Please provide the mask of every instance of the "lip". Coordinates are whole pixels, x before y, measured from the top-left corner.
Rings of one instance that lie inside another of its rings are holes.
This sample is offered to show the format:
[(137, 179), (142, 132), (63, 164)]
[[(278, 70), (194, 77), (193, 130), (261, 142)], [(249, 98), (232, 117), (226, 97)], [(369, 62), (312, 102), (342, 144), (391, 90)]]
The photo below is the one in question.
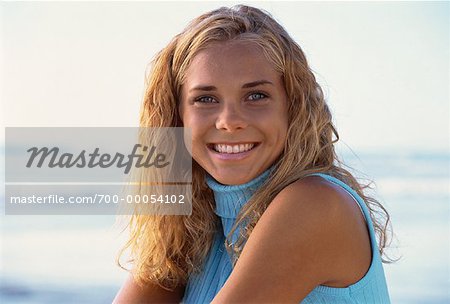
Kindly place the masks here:
[[(221, 160), (240, 160), (246, 158), (260, 146), (261, 142), (216, 142), (218, 143), (213, 143), (207, 144), (208, 151), (216, 158), (220, 159)], [(238, 153), (221, 153), (214, 150), (213, 146), (217, 144), (229, 145), (248, 144), (255, 144), (253, 148), (247, 151)]]
[(249, 141), (243, 141), (241, 142), (212, 142), (207, 144), (208, 146), (212, 146), (218, 144), (230, 145), (247, 144), (255, 144), (255, 145), (260, 143), (261, 142)]

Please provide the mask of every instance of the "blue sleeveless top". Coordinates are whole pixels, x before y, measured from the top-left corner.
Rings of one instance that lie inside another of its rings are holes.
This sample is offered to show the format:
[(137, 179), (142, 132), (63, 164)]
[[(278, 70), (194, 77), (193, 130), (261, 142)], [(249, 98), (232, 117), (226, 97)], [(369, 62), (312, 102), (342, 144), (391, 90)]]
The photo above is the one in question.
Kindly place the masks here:
[[(258, 188), (266, 181), (270, 173), (270, 169), (246, 184), (229, 186), (220, 184), (210, 177), (207, 178), (207, 184), (213, 190), (216, 204), (215, 212), (221, 219), (222, 229), (216, 233), (211, 249), (206, 259), (201, 272), (190, 276), (182, 303), (210, 303), (225, 283), (232, 271), (232, 264), (224, 245), (225, 239), (229, 233), (241, 208)], [(372, 249), (372, 261), (369, 269), (363, 278), (356, 283), (344, 288), (336, 288), (319, 285), (314, 289), (303, 299), (302, 304), (315, 303), (390, 303), (384, 272), (369, 211), (363, 200), (356, 192), (343, 182), (329, 175), (317, 173), (312, 175), (317, 175), (345, 189), (358, 203), (363, 213), (368, 227)], [(238, 238), (238, 228), (233, 234), (231, 238), (233, 242)]]

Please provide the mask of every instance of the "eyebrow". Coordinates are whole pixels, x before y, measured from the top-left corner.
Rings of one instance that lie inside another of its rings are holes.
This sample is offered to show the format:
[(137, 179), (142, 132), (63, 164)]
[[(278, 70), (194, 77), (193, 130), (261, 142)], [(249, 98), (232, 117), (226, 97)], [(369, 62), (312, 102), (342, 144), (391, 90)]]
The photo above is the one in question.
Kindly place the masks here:
[[(242, 88), (251, 88), (256, 86), (270, 84), (268, 85), (273, 85), (273, 83), (267, 80), (260, 80), (248, 83), (242, 85)], [(205, 86), (201, 85), (193, 88), (189, 91), (215, 91), (218, 89), (214, 86)]]

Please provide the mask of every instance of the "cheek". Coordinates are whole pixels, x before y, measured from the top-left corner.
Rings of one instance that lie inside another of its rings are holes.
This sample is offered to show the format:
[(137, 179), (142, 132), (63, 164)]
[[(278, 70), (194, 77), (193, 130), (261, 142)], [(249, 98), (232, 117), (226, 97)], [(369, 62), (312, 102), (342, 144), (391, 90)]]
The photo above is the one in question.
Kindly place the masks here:
[(195, 127), (195, 118), (192, 114), (191, 112), (184, 110), (181, 106), (180, 113), (180, 117), (183, 123), (183, 127), (190, 128), (191, 130), (194, 125)]
[(193, 140), (198, 140), (201, 135), (202, 131), (201, 124), (199, 120), (194, 117), (193, 117), (189, 116), (191, 117), (186, 117), (186, 119), (184, 121), (184, 126), (185, 128), (189, 128), (192, 135)]
[(278, 152), (281, 153), (282, 153), (283, 149), (284, 149), (286, 140), (287, 140), (288, 128), (289, 126), (287, 121), (287, 117), (284, 117), (283, 119), (279, 121), (278, 128), (279, 126), (279, 131), (277, 135), (277, 140), (276, 138), (277, 144), (276, 142)]
[(187, 114), (189, 115), (184, 115), (184, 127), (188, 129), (191, 135), (192, 143), (192, 150), (193, 156), (198, 153), (199, 149), (203, 146), (203, 143), (205, 139), (205, 135), (206, 131), (204, 125), (201, 120), (201, 119), (202, 118), (197, 115), (191, 115)]

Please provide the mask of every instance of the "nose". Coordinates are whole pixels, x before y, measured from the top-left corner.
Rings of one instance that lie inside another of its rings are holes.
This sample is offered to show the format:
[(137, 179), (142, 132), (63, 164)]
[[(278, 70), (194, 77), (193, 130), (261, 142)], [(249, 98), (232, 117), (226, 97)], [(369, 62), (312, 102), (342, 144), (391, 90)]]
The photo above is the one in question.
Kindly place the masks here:
[(240, 129), (244, 129), (249, 124), (243, 112), (239, 107), (239, 105), (231, 104), (224, 104), (221, 109), (217, 117), (216, 122), (216, 128), (220, 130), (231, 132), (236, 131)]

